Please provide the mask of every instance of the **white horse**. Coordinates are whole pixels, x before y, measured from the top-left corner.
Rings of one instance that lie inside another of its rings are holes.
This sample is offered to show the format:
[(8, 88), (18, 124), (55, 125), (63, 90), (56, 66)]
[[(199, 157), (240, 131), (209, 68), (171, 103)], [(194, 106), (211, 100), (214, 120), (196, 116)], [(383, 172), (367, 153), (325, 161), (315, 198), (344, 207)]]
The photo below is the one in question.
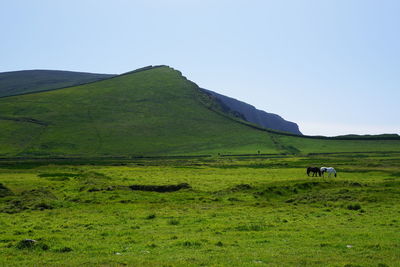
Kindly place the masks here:
[(337, 176), (336, 170), (332, 167), (321, 167), (320, 170), (321, 172), (323, 177), (324, 177), (324, 173), (326, 172), (328, 173), (328, 177), (331, 177), (331, 174), (334, 174), (334, 177), (338, 177)]

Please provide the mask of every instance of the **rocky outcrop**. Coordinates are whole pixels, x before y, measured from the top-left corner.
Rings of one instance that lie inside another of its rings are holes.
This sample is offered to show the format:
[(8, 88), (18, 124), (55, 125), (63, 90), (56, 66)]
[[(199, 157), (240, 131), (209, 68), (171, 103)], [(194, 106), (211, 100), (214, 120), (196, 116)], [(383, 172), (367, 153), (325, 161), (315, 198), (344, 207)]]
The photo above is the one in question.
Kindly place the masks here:
[(214, 92), (206, 89), (200, 89), (204, 92), (211, 95), (215, 98), (226, 107), (228, 107), (231, 111), (236, 113), (240, 113), (245, 120), (266, 128), (274, 129), (275, 130), (289, 132), (295, 134), (302, 135), (297, 124), (296, 123), (284, 120), (283, 118), (276, 114), (270, 113), (257, 109), (253, 106), (246, 103)]

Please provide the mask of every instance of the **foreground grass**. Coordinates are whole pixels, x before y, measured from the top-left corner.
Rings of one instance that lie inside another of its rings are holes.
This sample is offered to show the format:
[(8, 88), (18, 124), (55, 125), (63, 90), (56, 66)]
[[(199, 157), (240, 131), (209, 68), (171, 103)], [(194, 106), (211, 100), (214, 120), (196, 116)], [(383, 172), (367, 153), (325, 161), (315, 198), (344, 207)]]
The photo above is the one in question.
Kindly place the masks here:
[[(0, 169), (0, 182), (14, 194), (4, 192), (0, 200), (0, 265), (24, 266), (31, 265), (65, 265), (196, 266), (369, 266), (395, 266), (400, 260), (400, 215), (399, 204), (400, 154), (357, 154), (280, 158), (240, 158), (143, 161), (131, 162), (121, 166), (103, 165), (4, 165)], [(168, 193), (133, 191), (126, 187), (134, 184), (151, 185), (166, 185), (188, 183), (192, 188)], [(338, 178), (313, 178), (305, 176), (305, 168), (309, 165), (332, 165), (338, 170)], [(24, 239), (34, 239), (46, 247), (22, 248), (17, 244)]]

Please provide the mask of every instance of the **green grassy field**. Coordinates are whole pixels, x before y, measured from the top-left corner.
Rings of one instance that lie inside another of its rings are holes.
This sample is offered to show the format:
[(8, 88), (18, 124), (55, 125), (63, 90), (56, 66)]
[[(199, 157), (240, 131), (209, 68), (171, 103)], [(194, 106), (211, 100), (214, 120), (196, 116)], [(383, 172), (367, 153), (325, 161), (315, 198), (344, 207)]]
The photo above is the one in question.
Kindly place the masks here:
[[(108, 266), (351, 266), (399, 266), (400, 258), (400, 153), (347, 153), (301, 156), (218, 157), (183, 159), (143, 159), (101, 162), (86, 164), (75, 162), (24, 162), (4, 161), (0, 162), (0, 202), (0, 266), (75, 266), (79, 265)], [(171, 192), (133, 191), (130, 185), (173, 185), (187, 182), (192, 188)], [(305, 168), (312, 165), (335, 166), (339, 177), (306, 177)], [(34, 239), (38, 242), (31, 248), (24, 247), (23, 239)]]
[[(52, 91), (0, 98), (0, 266), (74, 266), (81, 265), (104, 266), (259, 266), (395, 266), (400, 260), (399, 226), (400, 140), (395, 136), (355, 137), (351, 140), (294, 136), (262, 129), (223, 112), (215, 101), (201, 92), (197, 86), (172, 68), (161, 66), (130, 73), (98, 82)], [(314, 165), (334, 166), (340, 174), (336, 178), (306, 177), (305, 168)], [(183, 189), (171, 192), (157, 192), (176, 188)], [(35, 239), (32, 244), (24, 239)]]

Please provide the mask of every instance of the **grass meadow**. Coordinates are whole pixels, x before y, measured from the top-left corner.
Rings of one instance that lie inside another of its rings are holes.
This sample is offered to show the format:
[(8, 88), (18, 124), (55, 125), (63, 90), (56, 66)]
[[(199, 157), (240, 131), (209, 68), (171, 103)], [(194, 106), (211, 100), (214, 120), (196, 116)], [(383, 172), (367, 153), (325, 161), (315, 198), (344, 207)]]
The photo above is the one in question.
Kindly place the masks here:
[[(144, 159), (102, 162), (27, 162), (0, 161), (0, 266), (223, 266), (380, 266), (400, 266), (400, 153), (353, 153), (300, 156), (275, 156), (219, 157), (180, 159)], [(163, 192), (132, 190), (131, 185), (175, 185), (185, 183), (191, 187), (172, 192)], [(306, 177), (306, 167), (315, 166), (334, 166), (338, 172), (338, 177)], [(35, 239), (35, 243), (24, 244), (24, 239)]]

